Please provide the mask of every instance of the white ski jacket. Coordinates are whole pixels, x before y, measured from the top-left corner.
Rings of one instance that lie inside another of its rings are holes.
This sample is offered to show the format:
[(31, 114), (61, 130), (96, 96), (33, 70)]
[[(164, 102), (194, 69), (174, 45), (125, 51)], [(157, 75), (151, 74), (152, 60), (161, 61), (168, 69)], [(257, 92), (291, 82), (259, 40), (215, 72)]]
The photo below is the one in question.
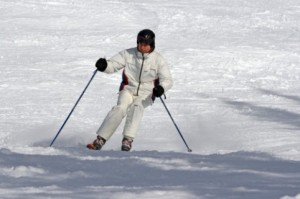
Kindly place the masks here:
[(150, 53), (144, 54), (138, 51), (136, 47), (135, 47), (120, 52), (116, 55), (111, 58), (107, 61), (107, 67), (104, 73), (113, 73), (123, 69), (123, 76), (120, 88), (120, 91), (124, 89), (136, 96), (146, 96), (151, 95), (154, 87), (157, 84), (161, 85), (164, 89), (165, 92), (171, 88), (173, 84), (173, 82), (170, 71), (167, 64), (165, 60), (158, 52), (154, 51)]

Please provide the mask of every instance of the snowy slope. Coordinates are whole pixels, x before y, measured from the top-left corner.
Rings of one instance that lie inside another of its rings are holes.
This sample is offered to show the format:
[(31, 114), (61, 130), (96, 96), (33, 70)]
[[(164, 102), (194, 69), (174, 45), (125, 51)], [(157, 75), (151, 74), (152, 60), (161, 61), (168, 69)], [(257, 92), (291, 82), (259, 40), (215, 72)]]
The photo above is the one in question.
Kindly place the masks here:
[(92, 152), (75, 148), (54, 149), (36, 148), (39, 152), (21, 148), (15, 153), (3, 148), (0, 152), (1, 162), (1, 178), (5, 183), (1, 183), (0, 198), (39, 198), (131, 198), (135, 197), (142, 198), (189, 198), (193, 199), (202, 198), (279, 198), (288, 194), (294, 195), (299, 187), (299, 162), (281, 160), (265, 154), (242, 152), (220, 155), (204, 155), (177, 153), (172, 152), (138, 151), (129, 153), (112, 151)]
[[(199, 1), (187, 0), (142, 2), (137, 0), (91, 0), (87, 1), (71, 0), (31, 1), (0, 0), (0, 68), (0, 93), (1, 97), (0, 112), (0, 198), (7, 198), (93, 198), (130, 198), (134, 197), (145, 198), (299, 198), (300, 192), (300, 66), (300, 36), (299, 32), (300, 16), (300, 2), (295, 0), (267, 0)], [(120, 152), (121, 127), (107, 144), (102, 152), (91, 152), (84, 149), (84, 145), (95, 138), (95, 133), (106, 114), (115, 103), (121, 77), (120, 73), (112, 75), (98, 73), (53, 148), (48, 147), (50, 143), (95, 69), (93, 65), (99, 57), (109, 57), (121, 50), (134, 46), (137, 32), (144, 28), (152, 28), (157, 36), (157, 48), (169, 61), (175, 84), (168, 93), (166, 103), (192, 149), (192, 154), (186, 153), (186, 149), (162, 105), (159, 101), (147, 110), (139, 134), (134, 143), (134, 151), (128, 154)]]

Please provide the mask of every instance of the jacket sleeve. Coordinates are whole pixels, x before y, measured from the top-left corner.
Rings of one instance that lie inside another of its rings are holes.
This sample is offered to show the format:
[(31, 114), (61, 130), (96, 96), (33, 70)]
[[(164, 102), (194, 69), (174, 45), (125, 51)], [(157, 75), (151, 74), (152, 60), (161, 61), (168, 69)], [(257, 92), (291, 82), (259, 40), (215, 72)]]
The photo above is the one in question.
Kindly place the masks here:
[(109, 74), (112, 73), (116, 72), (120, 70), (125, 67), (126, 62), (125, 55), (126, 51), (122, 51), (120, 52), (108, 60), (107, 61), (107, 67), (105, 71), (104, 72)]
[(159, 67), (158, 72), (159, 84), (164, 88), (165, 92), (170, 89), (173, 85), (173, 81), (171, 73), (169, 69), (169, 67), (167, 63), (164, 58), (160, 56)]

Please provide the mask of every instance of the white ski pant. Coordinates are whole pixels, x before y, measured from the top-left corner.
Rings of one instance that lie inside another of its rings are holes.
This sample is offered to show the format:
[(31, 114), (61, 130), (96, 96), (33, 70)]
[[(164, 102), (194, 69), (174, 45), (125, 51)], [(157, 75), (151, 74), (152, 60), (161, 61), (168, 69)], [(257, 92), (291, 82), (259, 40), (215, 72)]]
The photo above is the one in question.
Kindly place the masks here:
[(147, 96), (135, 96), (123, 89), (119, 94), (117, 105), (113, 107), (107, 115), (99, 129), (98, 128), (97, 134), (107, 140), (111, 137), (118, 127), (122, 121), (125, 116), (127, 116), (126, 119), (124, 128), (123, 133), (124, 136), (134, 139), (136, 135), (141, 121), (143, 116), (144, 109), (153, 103), (151, 95)]

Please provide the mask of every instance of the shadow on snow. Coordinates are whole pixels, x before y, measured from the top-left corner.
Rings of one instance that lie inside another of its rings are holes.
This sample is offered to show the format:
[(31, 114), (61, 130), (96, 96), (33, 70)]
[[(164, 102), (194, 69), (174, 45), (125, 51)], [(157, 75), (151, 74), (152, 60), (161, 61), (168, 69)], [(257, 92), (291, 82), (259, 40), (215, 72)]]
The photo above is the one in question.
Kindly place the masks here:
[(240, 113), (244, 114), (244, 115), (256, 117), (258, 119), (263, 121), (274, 122), (286, 125), (292, 126), (295, 130), (299, 130), (300, 128), (300, 114), (288, 111), (283, 109), (267, 107), (255, 105), (249, 102), (234, 101), (232, 100), (225, 99), (221, 99), (223, 103), (224, 103), (240, 111)]
[[(15, 197), (26, 195), (31, 198), (47, 197), (56, 198), (64, 197), (77, 198), (99, 196), (110, 188), (119, 193), (126, 192), (137, 194), (152, 191), (181, 191), (189, 193), (195, 196), (205, 196), (205, 198), (223, 198), (224, 196), (232, 198), (278, 198), (285, 195), (296, 195), (300, 186), (300, 162), (294, 161), (282, 160), (263, 153), (245, 152), (240, 152), (225, 154), (205, 155), (165, 152), (145, 151), (128, 153), (116, 151), (91, 151), (75, 148), (63, 148), (58, 150), (66, 151), (67, 155), (43, 155), (14, 153), (7, 149), (0, 149), (0, 166), (1, 170), (9, 169), (18, 173), (21, 167), (25, 171), (31, 168), (40, 169), (40, 172), (34, 172), (30, 175), (22, 173), (18, 176), (5, 172), (0, 172), (2, 190), (18, 190), (25, 187), (29, 187), (39, 189), (54, 186), (54, 190), (43, 192), (32, 192), (28, 193), (13, 191)], [(8, 196), (3, 192), (1, 198)]]
[(286, 98), (286, 99), (294, 101), (300, 104), (300, 98), (299, 96), (291, 95), (282, 94), (278, 92), (270, 90), (264, 89), (258, 89), (258, 91), (262, 93), (267, 95), (271, 95), (279, 97)]

